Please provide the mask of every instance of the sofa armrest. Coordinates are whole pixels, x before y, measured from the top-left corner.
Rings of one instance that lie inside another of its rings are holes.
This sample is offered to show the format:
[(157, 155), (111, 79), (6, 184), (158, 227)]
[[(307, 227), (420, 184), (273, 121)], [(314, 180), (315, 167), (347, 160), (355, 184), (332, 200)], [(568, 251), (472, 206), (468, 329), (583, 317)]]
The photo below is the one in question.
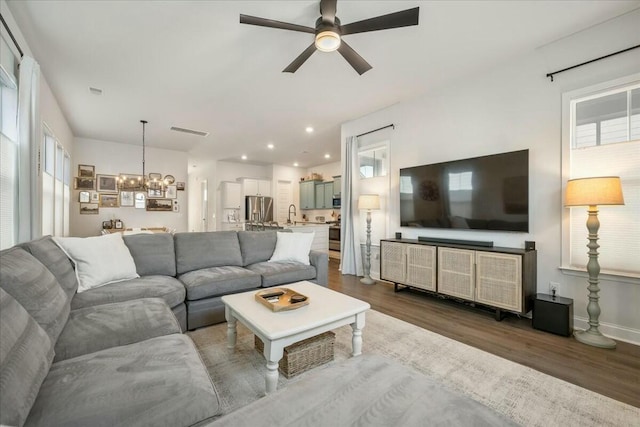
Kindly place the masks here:
[(326, 252), (318, 251), (311, 250), (309, 254), (310, 264), (316, 268), (316, 277), (314, 281), (318, 284), (324, 286), (328, 286), (328, 255)]

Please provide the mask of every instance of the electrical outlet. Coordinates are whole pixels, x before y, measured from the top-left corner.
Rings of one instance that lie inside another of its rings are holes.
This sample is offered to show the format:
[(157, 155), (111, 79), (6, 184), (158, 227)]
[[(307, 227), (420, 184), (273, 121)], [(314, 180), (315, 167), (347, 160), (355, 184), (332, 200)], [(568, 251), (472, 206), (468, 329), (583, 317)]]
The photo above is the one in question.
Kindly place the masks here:
[(554, 295), (558, 293), (560, 284), (558, 282), (554, 282), (550, 281), (549, 284), (549, 293), (550, 295)]

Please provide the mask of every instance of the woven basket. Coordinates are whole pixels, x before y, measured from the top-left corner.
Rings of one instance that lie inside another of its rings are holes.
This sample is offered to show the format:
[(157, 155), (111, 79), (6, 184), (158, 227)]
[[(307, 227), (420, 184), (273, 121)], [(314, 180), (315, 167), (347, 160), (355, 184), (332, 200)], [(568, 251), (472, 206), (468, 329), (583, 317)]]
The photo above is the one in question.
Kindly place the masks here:
[[(279, 370), (286, 378), (290, 378), (334, 359), (334, 352), (335, 334), (330, 331), (293, 344), (285, 348), (283, 357), (279, 362)], [(264, 343), (256, 336), (254, 336), (255, 348), (262, 354), (264, 350)]]

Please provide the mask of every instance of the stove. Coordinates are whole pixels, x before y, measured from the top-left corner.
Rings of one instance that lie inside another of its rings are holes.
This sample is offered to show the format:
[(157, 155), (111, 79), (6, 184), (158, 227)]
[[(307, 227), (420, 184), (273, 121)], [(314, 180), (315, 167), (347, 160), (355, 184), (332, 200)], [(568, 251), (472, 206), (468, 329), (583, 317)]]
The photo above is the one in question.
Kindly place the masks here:
[(340, 251), (340, 244), (341, 236), (340, 225), (337, 221), (332, 223), (328, 223), (330, 224), (329, 229), (329, 249), (335, 251)]

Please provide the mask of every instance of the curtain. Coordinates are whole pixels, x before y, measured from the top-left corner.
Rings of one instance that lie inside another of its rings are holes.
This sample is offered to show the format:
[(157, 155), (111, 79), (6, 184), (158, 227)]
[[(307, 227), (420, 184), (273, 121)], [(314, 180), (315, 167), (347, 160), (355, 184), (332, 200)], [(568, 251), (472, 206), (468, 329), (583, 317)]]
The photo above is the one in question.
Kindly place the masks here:
[(20, 63), (18, 101), (18, 143), (19, 147), (18, 158), (18, 225), (17, 242), (24, 242), (40, 236), (40, 204), (38, 178), (38, 155), (41, 137), (39, 111), (39, 97), (40, 67), (34, 59), (25, 55)]
[(363, 276), (363, 266), (360, 247), (359, 220), (359, 213), (357, 209), (359, 172), (358, 163), (358, 139), (355, 135), (347, 138), (343, 155), (342, 170), (342, 201), (341, 224), (341, 268), (342, 274), (354, 274), (359, 276)]

